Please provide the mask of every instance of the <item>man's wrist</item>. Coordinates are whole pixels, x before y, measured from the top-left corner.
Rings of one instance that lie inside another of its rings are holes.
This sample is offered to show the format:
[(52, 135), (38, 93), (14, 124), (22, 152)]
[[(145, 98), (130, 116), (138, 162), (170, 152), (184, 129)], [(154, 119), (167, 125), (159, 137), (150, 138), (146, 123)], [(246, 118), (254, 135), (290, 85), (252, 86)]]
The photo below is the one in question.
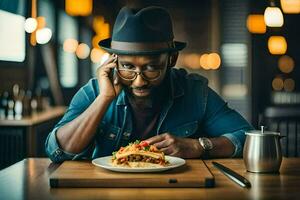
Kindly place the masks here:
[(109, 105), (114, 99), (113, 97), (109, 97), (104, 95), (99, 95), (98, 97), (100, 102), (103, 104), (105, 104)]
[(194, 146), (193, 144), (195, 151), (194, 150), (195, 154), (195, 158), (199, 158), (203, 156), (202, 155), (204, 151), (203, 147), (201, 146), (198, 139), (194, 139)]

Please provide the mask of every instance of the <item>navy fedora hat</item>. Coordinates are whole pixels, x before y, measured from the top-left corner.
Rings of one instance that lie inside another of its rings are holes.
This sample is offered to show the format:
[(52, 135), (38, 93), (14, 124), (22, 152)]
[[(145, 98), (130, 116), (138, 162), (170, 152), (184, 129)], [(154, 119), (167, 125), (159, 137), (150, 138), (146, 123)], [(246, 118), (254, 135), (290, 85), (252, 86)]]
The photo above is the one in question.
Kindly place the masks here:
[(105, 50), (110, 53), (130, 55), (135, 55), (156, 54), (168, 52), (174, 52), (182, 50), (186, 46), (185, 42), (174, 41), (174, 37), (173, 32), (172, 23), (170, 15), (164, 8), (155, 6), (152, 6), (137, 10), (126, 7), (124, 7), (120, 10), (115, 22), (113, 29), (112, 37), (107, 39), (101, 40), (98, 45)]

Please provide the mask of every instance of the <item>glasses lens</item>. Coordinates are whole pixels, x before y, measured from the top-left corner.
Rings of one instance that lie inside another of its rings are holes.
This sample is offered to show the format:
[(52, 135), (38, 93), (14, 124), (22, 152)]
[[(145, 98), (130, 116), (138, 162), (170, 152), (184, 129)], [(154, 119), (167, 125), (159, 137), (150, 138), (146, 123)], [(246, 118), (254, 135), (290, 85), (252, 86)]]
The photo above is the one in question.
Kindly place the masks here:
[(119, 76), (120, 74), (121, 78), (128, 79), (133, 79), (135, 76), (135, 72), (134, 71), (122, 70), (119, 69)]
[(160, 70), (150, 71), (147, 70), (143, 72), (144, 77), (148, 79), (149, 80), (155, 79), (159, 77), (160, 75)]
[[(131, 80), (136, 78), (137, 72), (134, 70), (126, 69), (119, 67), (118, 68), (118, 73), (121, 78)], [(161, 70), (146, 70), (142, 72), (142, 74), (143, 78), (152, 81), (150, 80), (154, 80), (158, 78), (159, 78), (160, 74), (161, 74)]]

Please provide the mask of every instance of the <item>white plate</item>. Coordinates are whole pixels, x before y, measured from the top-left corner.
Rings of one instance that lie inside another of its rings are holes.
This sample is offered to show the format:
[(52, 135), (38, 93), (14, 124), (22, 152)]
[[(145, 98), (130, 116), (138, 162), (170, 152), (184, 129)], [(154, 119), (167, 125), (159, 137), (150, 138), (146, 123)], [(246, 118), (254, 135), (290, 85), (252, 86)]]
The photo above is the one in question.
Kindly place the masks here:
[(157, 167), (153, 168), (136, 168), (120, 167), (112, 166), (111, 161), (112, 156), (107, 156), (105, 157), (101, 157), (93, 160), (92, 163), (96, 166), (113, 171), (122, 172), (156, 172), (163, 171), (179, 167), (185, 164), (185, 160), (181, 158), (170, 156), (165, 156), (165, 158), (170, 164), (166, 166)]

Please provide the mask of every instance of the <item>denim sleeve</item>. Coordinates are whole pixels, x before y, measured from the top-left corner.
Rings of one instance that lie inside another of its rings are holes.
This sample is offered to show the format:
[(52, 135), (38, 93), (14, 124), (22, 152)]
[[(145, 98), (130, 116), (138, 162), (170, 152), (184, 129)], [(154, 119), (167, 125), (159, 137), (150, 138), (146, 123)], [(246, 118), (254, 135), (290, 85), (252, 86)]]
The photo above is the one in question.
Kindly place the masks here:
[(218, 95), (212, 89), (208, 88), (207, 96), (207, 100), (204, 119), (203, 120), (203, 125), (204, 131), (208, 136), (212, 137), (216, 137), (223, 136), (229, 139), (235, 147), (235, 150), (232, 157), (238, 157), (242, 156), (242, 153), (245, 140), (245, 131), (252, 130), (253, 128), (239, 113), (232, 109), (228, 107), (227, 103)]
[(77, 117), (88, 108), (88, 107), (93, 101), (96, 97), (97, 94), (92, 90), (94, 90), (92, 85), (95, 80), (91, 80), (91, 81), (80, 89), (74, 96), (66, 112), (63, 117), (49, 134), (46, 140), (45, 145), (45, 149), (46, 153), (51, 160), (56, 163), (62, 162), (66, 160), (72, 160), (87, 159), (91, 158), (92, 151), (94, 146), (93, 142), (83, 151), (77, 154), (70, 153), (63, 150), (60, 146), (58, 141), (56, 137), (57, 130), (64, 125)]

